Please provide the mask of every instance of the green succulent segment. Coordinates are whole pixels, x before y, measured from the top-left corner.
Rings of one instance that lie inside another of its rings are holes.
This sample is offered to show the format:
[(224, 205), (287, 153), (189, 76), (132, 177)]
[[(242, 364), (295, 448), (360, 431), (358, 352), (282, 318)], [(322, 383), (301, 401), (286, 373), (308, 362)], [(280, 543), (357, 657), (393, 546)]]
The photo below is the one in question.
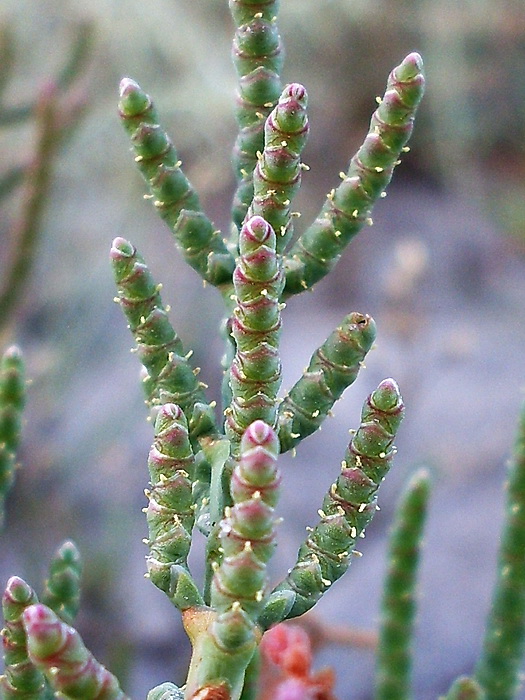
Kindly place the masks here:
[(405, 700), (411, 696), (410, 686), (412, 659), (412, 645), (414, 622), (416, 611), (416, 596), (417, 574), (429, 493), (429, 478), (426, 471), (420, 470), (411, 480), (397, 510), (390, 539), (388, 559), (389, 561), (383, 596), (378, 649), (376, 660), (375, 700)]
[(258, 215), (262, 217), (272, 226), (277, 236), (277, 252), (283, 252), (293, 233), (290, 205), (293, 198), (300, 187), (301, 177), (301, 155), (308, 133), (308, 123), (306, 111), (307, 95), (305, 88), (298, 84), (291, 84), (286, 86), (276, 106), (266, 120), (264, 131), (264, 149), (258, 158), (253, 174), (254, 195), (247, 216)]
[(315, 352), (311, 359), (308, 367), (301, 378), (292, 388), (279, 406), (278, 417), (278, 428), (281, 451), (284, 452), (292, 448), (303, 439), (317, 430), (346, 388), (354, 382), (366, 356), (376, 338), (376, 324), (370, 316), (354, 312), (345, 317), (341, 324)]
[(193, 652), (185, 690), (185, 698), (215, 698), (226, 700), (239, 700), (243, 688), (246, 670), (256, 650), (257, 642), (256, 626), (236, 600), (227, 611), (218, 614), (213, 610), (204, 609), (203, 614), (206, 618), (197, 631), (192, 631), (186, 622), (185, 626), (192, 643)]
[(26, 608), (23, 614), (23, 623), (27, 635), (29, 656), (36, 667), (43, 672), (55, 692), (66, 698), (82, 698), (82, 700), (126, 700), (126, 696), (120, 688), (117, 679), (98, 662), (86, 648), (76, 630), (61, 621), (51, 609), (42, 604), (35, 604)]
[[(350, 564), (359, 537), (364, 537), (364, 531), (377, 509), (377, 491), (391, 464), (395, 451), (393, 442), (403, 415), (404, 406), (396, 382), (386, 378), (368, 398), (363, 407), (360, 426), (348, 446), (339, 476), (329, 489), (319, 512), (320, 520), (314, 528), (310, 528), (309, 535), (299, 550), (297, 562), (283, 582), (276, 587), (277, 592), (293, 591), (296, 599), (286, 617), (291, 618), (301, 615), (312, 607), (332, 584), (344, 574)], [(281, 621), (264, 610), (258, 621), (265, 626)]]
[(194, 456), (191, 448), (187, 423), (182, 409), (173, 404), (166, 404), (161, 407), (157, 416), (155, 426), (155, 439), (149, 455), (148, 465), (150, 477), (151, 490), (146, 490), (149, 505), (145, 509), (149, 532), (149, 553), (146, 559), (149, 577), (154, 584), (169, 595), (172, 583), (171, 578), (171, 569), (174, 565), (187, 568), (187, 558), (191, 544), (191, 537), (195, 516), (195, 510), (192, 489), (195, 466)]
[(361, 229), (366, 222), (371, 223), (370, 214), (374, 203), (383, 194), (411, 134), (416, 111), (424, 91), (423, 63), (418, 53), (411, 53), (390, 73), (385, 94), (372, 117), (369, 132), (363, 144), (352, 159), (341, 184), (330, 192), (316, 220), (296, 242), (285, 259), (286, 284), (285, 295), (295, 294), (309, 288), (323, 277), (334, 267), (348, 243)]
[(230, 484), (233, 507), (228, 507), (220, 526), (219, 540), (222, 551), (222, 561), (215, 568), (211, 591), (211, 606), (219, 612), (227, 611), (236, 600), (252, 620), (256, 621), (264, 605), (267, 583), (266, 565), (275, 548), (274, 518), (274, 507), (277, 502), (280, 480), (276, 462), (279, 451), (278, 439), (273, 429), (259, 419), (248, 428), (242, 438), (239, 461), (234, 470)]
[(130, 138), (138, 167), (147, 183), (156, 208), (173, 232), (177, 245), (187, 262), (209, 283), (218, 286), (230, 282), (235, 261), (227, 250), (221, 235), (202, 211), (197, 194), (181, 169), (181, 163), (170, 139), (158, 122), (158, 116), (150, 98), (134, 81), (126, 78), (121, 81), (119, 109), (123, 124)]
[(279, 259), (275, 252), (276, 238), (272, 227), (262, 217), (254, 216), (243, 225), (239, 239), (240, 257), (234, 273), (234, 283), (237, 305), (233, 313), (232, 332), (236, 345), (236, 351), (230, 371), (230, 384), (232, 395), (231, 405), (226, 410), (225, 431), (232, 444), (232, 453), (236, 455), (242, 434), (254, 420), (261, 420), (275, 428), (277, 416), (277, 395), (281, 382), (281, 366), (278, 347), (281, 325), (279, 300), (283, 286), (283, 278)]
[(188, 360), (191, 355), (185, 353), (180, 339), (168, 319), (167, 309), (163, 306), (159, 290), (160, 286), (155, 283), (143, 259), (129, 242), (122, 238), (115, 238), (110, 254), (118, 290), (118, 300), (128, 320), (130, 329), (135, 339), (140, 359), (147, 373), (143, 379), (149, 405), (172, 402), (182, 407), (189, 421), (192, 435), (216, 434), (217, 430), (212, 405), (207, 402), (203, 383), (197, 379), (198, 369), (192, 367)]
[(278, 0), (255, 1), (251, 0), (230, 0), (229, 5), (236, 27), (232, 55), (238, 78), (238, 90), (236, 104), (236, 117), (239, 128), (239, 133), (233, 151), (233, 161), (235, 173), (239, 184), (234, 199), (233, 212), (233, 220), (237, 230), (241, 227), (253, 197), (253, 187), (252, 174), (257, 162), (257, 153), (263, 151), (265, 120), (277, 102), (282, 90), (280, 76), (283, 60), (283, 50), (276, 23), (276, 18), (279, 4)]
[(449, 691), (443, 700), (485, 700), (486, 697), (484, 692), (477, 682), (473, 678), (465, 677), (460, 677), (453, 683)]
[(506, 514), (500, 545), (497, 580), (494, 591), (491, 610), (487, 623), (482, 654), (476, 668), (475, 678), (485, 692), (487, 700), (510, 700), (515, 697), (520, 683), (520, 669), (525, 649), (525, 405), (521, 413), (514, 453), (508, 476)]
[(15, 345), (5, 351), (0, 361), (0, 529), (4, 519), (4, 505), (5, 499), (15, 479), (16, 461), (16, 451), (19, 445), (23, 410), (26, 396), (24, 363), (20, 351)]
[(46, 694), (45, 677), (30, 661), (27, 650), (27, 640), (25, 630), (22, 623), (22, 614), (26, 608), (38, 602), (36, 594), (30, 586), (19, 577), (13, 577), (8, 580), (7, 586), (2, 598), (2, 606), (5, 626), (2, 632), (5, 672), (0, 678), (0, 697), (6, 700), (44, 700)]
[(80, 554), (74, 543), (66, 540), (59, 548), (51, 564), (48, 578), (40, 601), (51, 608), (65, 623), (72, 624), (78, 612), (80, 601), (80, 579), (82, 571), (82, 564)]

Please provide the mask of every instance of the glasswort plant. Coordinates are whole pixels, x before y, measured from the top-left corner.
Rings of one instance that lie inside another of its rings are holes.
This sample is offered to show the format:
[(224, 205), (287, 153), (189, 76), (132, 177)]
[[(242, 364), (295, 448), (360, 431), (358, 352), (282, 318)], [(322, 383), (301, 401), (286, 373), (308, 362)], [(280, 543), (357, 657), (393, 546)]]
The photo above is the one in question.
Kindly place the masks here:
[[(207, 284), (216, 287), (223, 299), (224, 376), (220, 408), (199, 379), (188, 349), (171, 324), (156, 281), (135, 246), (121, 237), (114, 239), (110, 255), (118, 292), (116, 299), (125, 314), (143, 370), (142, 383), (156, 430), (148, 461), (150, 483), (144, 510), (148, 528), (147, 576), (180, 611), (193, 651), (184, 687), (168, 681), (150, 691), (148, 700), (249, 700), (256, 694), (261, 640), (271, 627), (307, 612), (347, 570), (376, 511), (378, 490), (395, 455), (394, 440), (405, 409), (396, 381), (385, 378), (363, 403), (362, 415), (319, 511), (284, 580), (271, 587), (266, 566), (276, 547), (276, 509), (282, 482), (277, 458), (317, 431), (337, 400), (354, 381), (376, 336), (376, 323), (366, 314), (351, 312), (313, 354), (304, 374), (281, 396), (280, 332), (282, 311), (288, 298), (309, 289), (332, 270), (350, 240), (370, 221), (372, 206), (384, 193), (409, 139), (425, 83), (421, 56), (412, 52), (391, 72), (366, 137), (309, 227), (296, 235), (292, 202), (306, 168), (300, 157), (309, 131), (306, 89), (298, 84), (281, 85), (282, 45), (277, 26), (278, 0), (229, 0), (235, 28), (232, 57), (239, 78), (235, 109), (239, 130), (232, 157), (237, 181), (230, 230), (221, 233), (207, 216), (149, 97), (135, 81), (125, 77), (120, 84), (119, 114), (153, 204), (171, 230), (181, 255)], [(68, 542), (59, 549), (41, 599), (23, 579), (11, 577), (3, 596), (5, 673), (0, 680), (0, 697), (41, 700), (53, 697), (114, 700), (126, 697), (115, 676), (95, 660), (71, 625), (78, 609), (80, 562), (75, 546)], [(515, 695), (524, 642), (525, 597), (524, 450), (525, 425), (523, 420), (509, 484), (509, 517), (503, 540), (499, 576), (485, 647), (473, 678), (458, 679), (446, 697), (509, 700)], [(383, 602), (375, 695), (378, 700), (404, 700), (410, 697), (411, 642), (415, 609), (416, 574), (429, 489), (429, 477), (423, 470), (414, 475), (399, 506), (391, 538), (390, 561)], [(1, 497), (11, 484), (22, 399), (20, 354), (11, 348), (0, 365)], [(202, 585), (193, 578), (187, 559), (196, 530), (206, 536), (205, 576)], [(308, 697), (310, 683), (284, 683), (279, 698)]]

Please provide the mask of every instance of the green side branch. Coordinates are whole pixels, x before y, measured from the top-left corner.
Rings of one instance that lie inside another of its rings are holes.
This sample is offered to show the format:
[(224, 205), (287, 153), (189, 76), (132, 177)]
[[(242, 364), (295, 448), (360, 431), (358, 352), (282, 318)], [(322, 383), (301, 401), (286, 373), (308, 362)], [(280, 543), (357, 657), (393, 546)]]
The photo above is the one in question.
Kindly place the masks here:
[(520, 684), (520, 671), (525, 650), (525, 405), (521, 412), (514, 452), (508, 475), (506, 512), (500, 546), (497, 578), (494, 590), (491, 609), (488, 619), (481, 656), (477, 665), (474, 677), (485, 692), (487, 700), (512, 700), (517, 694)]
[(233, 151), (233, 163), (238, 185), (234, 198), (232, 215), (235, 227), (232, 235), (231, 248), (235, 250), (237, 242), (237, 231), (242, 225), (253, 197), (253, 185), (252, 174), (257, 162), (257, 153), (263, 151), (264, 143), (264, 128), (266, 119), (277, 102), (282, 90), (280, 77), (283, 61), (283, 49), (276, 22), (279, 0), (230, 0), (229, 5), (236, 28), (233, 43), (232, 56), (238, 79), (238, 87), (235, 112), (239, 130)]
[(277, 236), (277, 252), (281, 253), (286, 247), (293, 233), (291, 210), (291, 201), (300, 187), (302, 170), (305, 166), (301, 165), (301, 154), (308, 135), (308, 121), (306, 112), (307, 96), (305, 88), (299, 84), (290, 84), (285, 87), (276, 106), (266, 120), (264, 130), (264, 150), (257, 154), (257, 163), (253, 173), (254, 195), (246, 216), (260, 215), (271, 225)]
[(82, 570), (82, 563), (80, 554), (75, 544), (70, 541), (65, 541), (58, 549), (51, 563), (48, 577), (40, 601), (49, 607), (67, 624), (72, 624), (78, 612), (80, 603), (80, 581)]
[(22, 618), (27, 637), (27, 646), (31, 661), (46, 677), (55, 692), (66, 698), (81, 698), (85, 700), (127, 700), (127, 697), (120, 688), (117, 680), (103, 665), (99, 663), (85, 647), (77, 631), (63, 622), (51, 609), (42, 604), (34, 604), (24, 610)]
[[(275, 599), (270, 599), (258, 620), (263, 630), (284, 619), (277, 617), (285, 612), (287, 619), (299, 616), (311, 609), (332, 584), (344, 574), (356, 552), (357, 539), (364, 537), (365, 530), (377, 509), (377, 490), (389, 469), (395, 452), (393, 443), (405, 409), (395, 380), (385, 379), (367, 399), (363, 407), (360, 426), (348, 446), (339, 476), (331, 486), (319, 511), (320, 519), (317, 525), (309, 530), (308, 537), (299, 549), (297, 561), (284, 580), (275, 588)], [(287, 610), (290, 598), (294, 598), (291, 608)]]
[[(195, 461), (189, 438), (187, 422), (181, 408), (173, 404), (166, 404), (161, 407), (157, 415), (155, 426), (155, 439), (149, 454), (148, 464), (151, 488), (146, 490), (148, 505), (145, 510), (149, 533), (148, 541), (149, 553), (146, 558), (149, 579), (165, 592), (175, 604), (182, 608), (203, 602), (195, 587), (191, 599), (180, 598), (181, 586), (188, 595), (191, 579), (187, 566), (187, 557), (190, 549), (195, 516), (195, 508), (192, 490), (195, 468)], [(172, 581), (172, 568), (175, 574)]]
[(274, 509), (279, 494), (280, 476), (276, 463), (279, 452), (279, 442), (273, 429), (262, 421), (258, 420), (248, 427), (241, 440), (239, 460), (233, 472), (230, 487), (233, 505), (227, 508), (220, 526), (219, 540), (222, 551), (222, 560), (215, 567), (211, 591), (211, 606), (219, 612), (227, 611), (236, 600), (255, 623), (264, 605), (267, 594), (267, 580), (266, 565), (275, 550), (275, 524)]
[(186, 353), (180, 339), (169, 320), (168, 311), (163, 305), (160, 294), (160, 285), (156, 284), (143, 259), (129, 242), (122, 238), (116, 238), (113, 242), (110, 255), (118, 291), (117, 301), (121, 305), (136, 343), (138, 355), (147, 373), (143, 379), (149, 405), (157, 405), (170, 402), (181, 406), (195, 431), (200, 435), (207, 433), (214, 434), (218, 431), (213, 414), (214, 404), (207, 401), (205, 391), (206, 385), (198, 380), (199, 370), (190, 364), (191, 353)]
[(314, 223), (301, 235), (284, 260), (286, 278), (285, 296), (295, 294), (311, 287), (334, 267), (348, 243), (363, 227), (364, 223), (371, 223), (371, 209), (376, 200), (383, 195), (400, 157), (412, 132), (415, 114), (424, 90), (423, 62), (418, 53), (411, 53), (391, 73), (388, 79), (386, 91), (371, 119), (369, 132), (363, 144), (352, 159), (346, 173), (341, 173), (342, 183), (328, 194), (326, 201)]
[(150, 98), (135, 82), (125, 77), (120, 84), (119, 111), (124, 127), (130, 138), (137, 165), (149, 188), (155, 208), (173, 232), (177, 246), (188, 264), (194, 268), (205, 281), (215, 286), (229, 284), (235, 262), (225, 245), (220, 233), (202, 211), (198, 195), (182, 171), (178, 155), (170, 139), (158, 122), (158, 116)]
[(366, 355), (372, 346), (376, 336), (376, 324), (370, 316), (354, 312), (345, 317), (341, 324), (315, 352), (301, 378), (291, 389), (280, 404), (278, 412), (278, 430), (282, 453), (294, 447), (302, 440), (316, 431), (330, 412), (334, 404), (341, 396), (345, 389), (355, 381)]
[(4, 503), (8, 493), (14, 482), (16, 467), (16, 453), (20, 440), (23, 408), (25, 404), (26, 396), (25, 365), (20, 351), (15, 345), (5, 351), (0, 360), (0, 528), (4, 519)]
[(22, 579), (16, 576), (9, 579), (2, 600), (2, 608), (5, 625), (1, 633), (4, 653), (4, 675), (0, 676), (0, 696), (5, 700), (46, 700), (47, 696), (45, 677), (42, 672), (35, 667), (29, 658), (27, 647), (27, 639), (22, 620), (24, 610), (38, 602), (36, 594), (32, 588)]
[(242, 435), (251, 423), (260, 419), (275, 429), (277, 417), (277, 395), (281, 382), (281, 366), (279, 354), (279, 342), (281, 325), (279, 300), (284, 282), (279, 258), (276, 254), (276, 235), (271, 227), (262, 217), (254, 216), (243, 225), (239, 238), (240, 256), (234, 274), (234, 283), (236, 302), (232, 320), (232, 333), (237, 347), (230, 371), (231, 405), (226, 409), (225, 431), (232, 444), (232, 454), (236, 455)]
[(375, 688), (375, 700), (408, 700), (411, 696), (411, 678), (413, 635), (417, 603), (416, 589), (418, 568), (430, 488), (429, 476), (425, 470), (421, 470), (413, 476), (399, 505), (395, 516), (388, 549), (388, 568), (384, 586), (376, 661)]

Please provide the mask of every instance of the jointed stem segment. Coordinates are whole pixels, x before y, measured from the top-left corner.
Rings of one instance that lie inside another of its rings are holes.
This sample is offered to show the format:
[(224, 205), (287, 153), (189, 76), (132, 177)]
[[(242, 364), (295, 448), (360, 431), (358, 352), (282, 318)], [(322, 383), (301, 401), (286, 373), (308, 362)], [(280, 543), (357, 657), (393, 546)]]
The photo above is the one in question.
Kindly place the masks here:
[(381, 195), (390, 181), (395, 166), (412, 132), (414, 117), (424, 90), (422, 58), (416, 53), (411, 53), (390, 73), (385, 94), (372, 117), (369, 132), (363, 144), (351, 161), (342, 183), (330, 192), (324, 205), (315, 221), (299, 238), (285, 258), (286, 285), (285, 295), (297, 294), (310, 287), (325, 276), (335, 265), (349, 242), (370, 219), (372, 206)]
[(283, 60), (283, 49), (276, 23), (279, 1), (275, 0), (230, 0), (229, 5), (236, 28), (232, 51), (233, 61), (239, 78), (236, 106), (236, 116), (239, 128), (239, 133), (233, 151), (233, 160), (238, 186), (234, 199), (232, 214), (234, 227), (230, 246), (234, 251), (237, 243), (237, 230), (241, 227), (253, 197), (253, 187), (252, 174), (257, 161), (257, 153), (262, 152), (264, 144), (264, 127), (266, 118), (276, 104), (282, 89), (280, 78)]
[[(277, 586), (276, 591), (290, 591), (295, 594), (295, 601), (287, 615), (288, 619), (303, 614), (315, 604), (333, 582), (342, 576), (349, 566), (358, 538), (364, 536), (364, 531), (376, 511), (376, 492), (389, 468), (395, 451), (393, 441), (403, 415), (404, 408), (397, 384), (391, 379), (385, 379), (368, 398), (363, 407), (360, 426), (348, 447), (339, 477), (330, 488), (319, 511), (320, 521), (312, 530), (299, 550), (297, 562), (283, 582)], [(279, 622), (265, 610), (260, 620), (264, 627)]]
[(119, 109), (124, 126), (130, 137), (138, 166), (149, 187), (156, 209), (172, 230), (178, 247), (189, 264), (209, 283), (218, 287), (230, 281), (235, 261), (227, 250), (220, 233), (202, 211), (197, 193), (182, 171), (178, 155), (169, 137), (158, 123), (158, 118), (150, 97), (132, 80), (126, 78), (121, 81)]
[(234, 283), (237, 305), (233, 311), (232, 332), (236, 345), (236, 351), (230, 371), (230, 385), (232, 393), (231, 405), (226, 411), (225, 431), (232, 444), (232, 452), (236, 453), (242, 434), (253, 421), (261, 419), (274, 428), (277, 420), (277, 395), (281, 382), (281, 366), (278, 348), (281, 324), (279, 300), (284, 282), (279, 259), (275, 252), (276, 238), (272, 227), (262, 217), (254, 216), (247, 221), (241, 230), (239, 242), (240, 256), (234, 274)]
[(288, 393), (279, 407), (279, 425), (278, 430), (282, 453), (291, 449), (303, 439), (317, 430), (345, 389), (355, 381), (367, 353), (375, 340), (376, 328), (374, 320), (369, 316), (354, 312), (346, 317), (341, 324), (315, 352), (311, 359), (308, 367), (301, 378)]
[(275, 108), (266, 119), (264, 131), (264, 149), (258, 156), (257, 164), (253, 172), (254, 195), (246, 216), (260, 215), (271, 225), (277, 236), (277, 253), (284, 251), (293, 233), (291, 210), (291, 201), (300, 187), (301, 177), (301, 155), (308, 133), (308, 122), (306, 113), (307, 95), (305, 88), (298, 84), (291, 84), (286, 86)]

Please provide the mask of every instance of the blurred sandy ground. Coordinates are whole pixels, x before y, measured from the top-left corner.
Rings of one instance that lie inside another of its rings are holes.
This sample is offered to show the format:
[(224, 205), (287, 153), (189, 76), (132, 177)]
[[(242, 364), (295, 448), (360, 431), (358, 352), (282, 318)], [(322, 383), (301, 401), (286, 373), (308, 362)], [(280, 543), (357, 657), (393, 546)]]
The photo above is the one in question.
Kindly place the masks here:
[[(454, 676), (471, 671), (479, 646), (490, 593), (503, 503), (503, 483), (524, 381), (525, 313), (523, 193), (525, 110), (525, 33), (522, 2), (493, 1), (283, 0), (280, 25), (287, 50), (284, 81), (303, 80), (310, 94), (311, 137), (304, 156), (310, 167), (297, 203), (307, 225), (366, 133), (366, 125), (391, 68), (411, 49), (425, 56), (429, 86), (409, 153), (374, 216), (375, 225), (355, 240), (334, 273), (310, 294), (291, 300), (285, 313), (283, 337), (284, 388), (294, 382), (313, 351), (351, 309), (372, 314), (378, 323), (378, 341), (364, 371), (320, 433), (301, 447), (295, 460), (283, 458), (284, 484), (280, 551), (272, 572), (276, 579), (284, 574), (336, 471), (365, 396), (387, 375), (399, 379), (407, 407), (395, 469), (382, 488), (380, 512), (362, 545), (364, 556), (318, 607), (325, 620), (371, 628), (376, 624), (386, 535), (397, 495), (414, 467), (427, 463), (436, 477), (421, 576), (421, 603), (415, 665), (415, 695), (424, 700), (445, 692)], [(26, 100), (60, 65), (78, 19), (92, 18), (99, 36), (89, 80), (90, 109), (78, 133), (60, 160), (28, 299), (12, 339), (23, 346), (31, 380), (20, 472), (0, 545), (0, 578), (19, 573), (38, 589), (52, 551), (66, 537), (75, 539), (85, 558), (84, 597), (78, 627), (95, 654), (121, 676), (126, 690), (137, 699), (165, 679), (182, 680), (188, 652), (176, 612), (144, 578), (143, 515), (146, 457), (151, 438), (126, 325), (116, 304), (107, 253), (113, 236), (129, 237), (143, 253), (172, 307), (172, 318), (187, 348), (193, 347), (204, 379), (217, 395), (221, 346), (217, 329), (221, 300), (180, 262), (165, 228), (147, 201), (116, 114), (117, 84), (124, 74), (137, 79), (154, 97), (208, 214), (226, 230), (233, 183), (228, 159), (235, 132), (230, 99), (235, 82), (229, 55), (232, 29), (226, 3), (218, 0), (90, 1), (88, 10), (80, 0), (4, 0), (0, 18), (11, 23), (17, 37), (16, 71), (7, 95), (13, 104)], [(340, 699), (370, 698), (373, 661), (369, 652), (332, 648), (323, 650), (318, 662), (336, 665)], [(30, 128), (0, 133), (4, 163), (16, 161), (32, 148)], [(2, 231), (16, 213), (16, 198), (0, 215)]]

